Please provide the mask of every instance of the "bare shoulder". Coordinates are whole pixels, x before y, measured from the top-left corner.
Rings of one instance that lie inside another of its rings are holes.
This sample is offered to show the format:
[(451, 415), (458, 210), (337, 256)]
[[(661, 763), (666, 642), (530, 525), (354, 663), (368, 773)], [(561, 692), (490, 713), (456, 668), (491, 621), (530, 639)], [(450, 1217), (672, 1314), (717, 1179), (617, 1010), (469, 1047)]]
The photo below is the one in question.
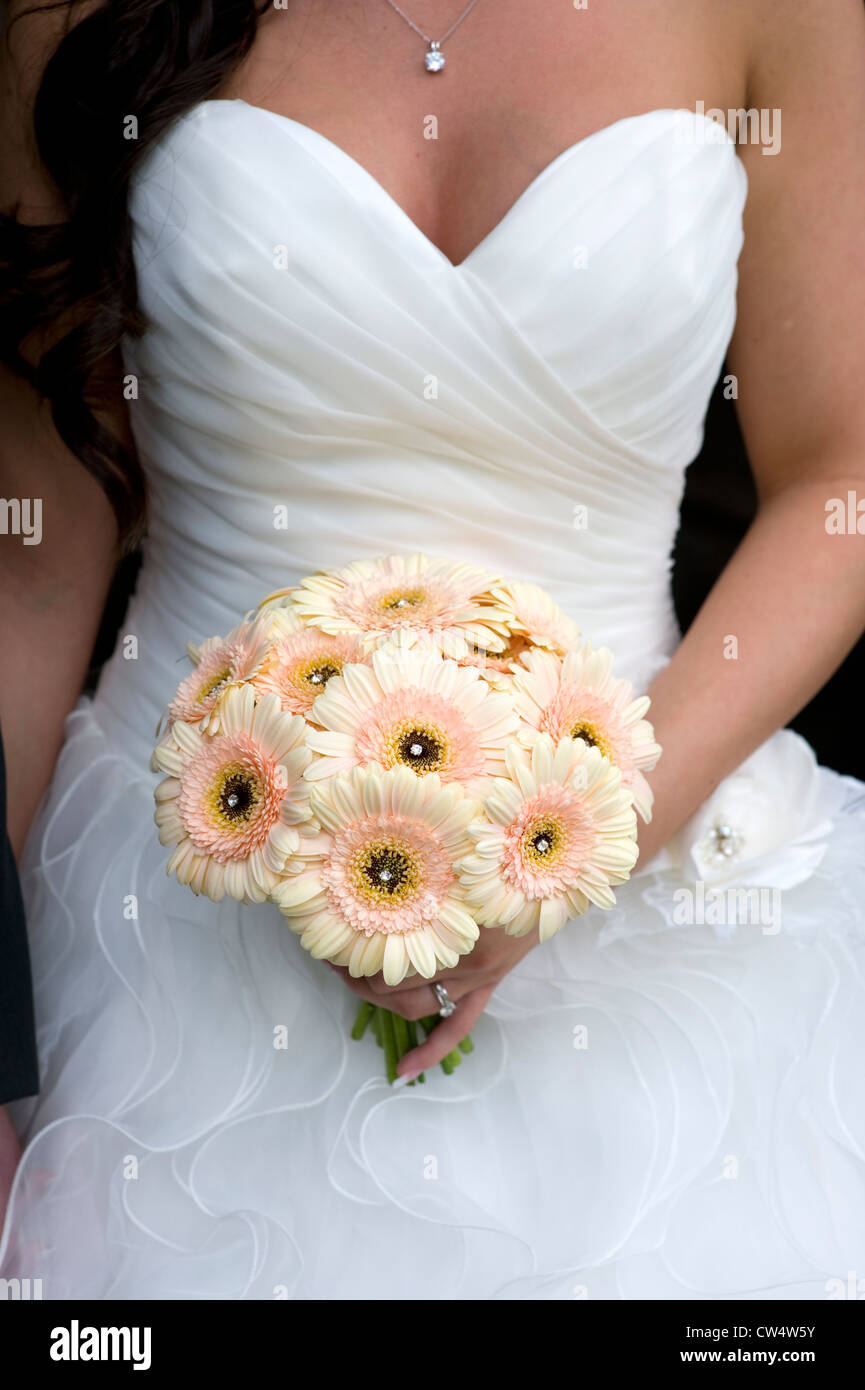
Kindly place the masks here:
[(865, 173), (865, 4), (857, 0), (752, 0), (748, 13), (749, 35), (749, 101), (753, 107), (774, 112), (783, 126), (781, 148), (787, 158), (776, 161), (761, 159), (761, 151), (747, 147), (739, 151), (755, 182), (755, 193), (759, 198), (761, 188), (780, 190), (785, 180), (799, 179), (803, 197), (822, 201), (834, 183), (847, 182), (862, 186)]
[(864, 91), (862, 64), (865, 60), (865, 7), (860, 0), (751, 0), (747, 10), (747, 33), (754, 97), (771, 97), (773, 91), (783, 91), (793, 100), (795, 93), (794, 84), (805, 77), (807, 90), (800, 89), (803, 100), (807, 101), (811, 85), (822, 84), (824, 91), (838, 92), (842, 99), (848, 83), (854, 84), (858, 75), (860, 91)]
[(861, 387), (865, 301), (865, 250), (861, 231), (865, 218), (865, 5), (855, 0), (754, 0), (751, 10), (749, 106), (772, 117), (772, 145), (755, 140), (740, 143), (739, 154), (748, 174), (745, 240), (739, 268), (739, 316), (729, 359), (741, 383), (739, 410), (758, 484), (766, 491), (785, 485), (800, 470), (842, 475), (861, 454), (865, 428), (865, 399)]

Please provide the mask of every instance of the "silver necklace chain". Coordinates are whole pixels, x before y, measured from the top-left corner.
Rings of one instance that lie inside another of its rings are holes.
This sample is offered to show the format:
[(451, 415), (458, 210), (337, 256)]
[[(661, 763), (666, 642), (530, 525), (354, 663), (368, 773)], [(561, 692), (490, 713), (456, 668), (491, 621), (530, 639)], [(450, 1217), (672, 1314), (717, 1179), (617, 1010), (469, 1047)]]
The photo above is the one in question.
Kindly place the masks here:
[(429, 35), (423, 32), (393, 0), (386, 0), (390, 6), (429, 47), (425, 57), (425, 65), (427, 72), (440, 72), (445, 65), (445, 58), (441, 51), (441, 45), (449, 38), (468, 16), (479, 0), (471, 0), (468, 6), (444, 34), (437, 40), (432, 39)]

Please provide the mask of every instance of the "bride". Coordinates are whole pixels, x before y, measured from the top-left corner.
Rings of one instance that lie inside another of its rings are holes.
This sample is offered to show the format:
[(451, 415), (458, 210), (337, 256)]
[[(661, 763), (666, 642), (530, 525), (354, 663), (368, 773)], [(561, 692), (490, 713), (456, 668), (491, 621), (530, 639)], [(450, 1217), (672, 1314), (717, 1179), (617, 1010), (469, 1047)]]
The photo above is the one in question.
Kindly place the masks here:
[[(8, 760), (10, 833), (21, 854), (39, 1024), (41, 1094), (13, 1110), (22, 1148), (0, 1249), (2, 1275), (42, 1278), (45, 1298), (819, 1298), (865, 1262), (865, 1099), (862, 1092), (865, 787), (822, 768), (786, 724), (854, 645), (865, 620), (865, 548), (854, 519), (865, 490), (865, 402), (860, 379), (865, 301), (865, 22), (860, 1), (620, 0), (529, 7), (517, 0), (364, 0), (150, 0), (138, 3), (9, 4), (3, 97), (4, 496), (42, 500), (42, 544), (4, 535), (2, 724)], [(346, 1037), (359, 994), (414, 1019), (439, 1007), (429, 982), (352, 981), (301, 952), (276, 908), (197, 899), (168, 876), (153, 825), (152, 733), (183, 672), (185, 643), (225, 631), (267, 592), (355, 558), (421, 550), (541, 584), (651, 702), (662, 759), (651, 777), (655, 817), (640, 832), (640, 866), (609, 913), (594, 910), (542, 946), (496, 932), (441, 980), (458, 1008), (400, 1067), (428, 1073), (425, 1087), (387, 1086), (376, 1049)], [(725, 354), (760, 495), (757, 519), (681, 643), (669, 598), (669, 562), (683, 482)], [(143, 567), (131, 606), (94, 698), (76, 701), (117, 556), (146, 526)], [(448, 1078), (434, 1064), (470, 1029), (476, 1051)], [(760, 889), (759, 912), (740, 913), (741, 889)]]

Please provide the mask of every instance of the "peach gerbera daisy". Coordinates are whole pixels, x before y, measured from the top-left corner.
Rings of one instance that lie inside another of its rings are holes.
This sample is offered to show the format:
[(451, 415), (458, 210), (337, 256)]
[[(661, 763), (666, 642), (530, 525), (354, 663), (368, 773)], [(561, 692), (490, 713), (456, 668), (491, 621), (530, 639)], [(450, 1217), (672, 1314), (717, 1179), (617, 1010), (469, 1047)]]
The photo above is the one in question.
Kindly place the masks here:
[(348, 968), (353, 977), (370, 976), (381, 971), (387, 984), (398, 985), (407, 975), (417, 973), (428, 979), (470, 951), (480, 932), (465, 902), (454, 864), (472, 847), (466, 829), (480, 807), (456, 786), (443, 786), (436, 773), (420, 779), (406, 767), (373, 768), (356, 768), (314, 788), (311, 795), (314, 812), (327, 833), (303, 847), (300, 873), (282, 880), (272, 896), (310, 954)]
[(240, 901), (264, 902), (300, 843), (300, 833), (316, 833), (303, 774), (312, 756), (304, 744), (305, 720), (282, 712), (277, 695), (269, 694), (256, 704), (251, 686), (231, 687), (220, 699), (218, 733), (208, 732), (177, 721), (153, 755), (158, 768), (170, 775), (156, 788), (156, 820), (162, 845), (175, 846), (167, 867), (183, 883), (219, 902), (225, 894)]
[(496, 580), (481, 568), (418, 554), (409, 557), (391, 556), (353, 563), (344, 568), (306, 578), (292, 596), (291, 604), (305, 622), (331, 633), (351, 633), (359, 636), (366, 647), (373, 647), (399, 631), (412, 633), (451, 654), (460, 654), (470, 642), (494, 651), (503, 648), (508, 633), (504, 614), (494, 602), (481, 603), (479, 598)]
[(494, 689), (508, 693), (512, 688), (512, 669), (515, 662), (519, 661), (526, 652), (534, 649), (529, 639), (520, 633), (512, 633), (506, 640), (504, 647), (497, 653), (471, 644), (467, 652), (456, 658), (460, 666), (476, 669), (479, 673)]
[[(492, 586), (490, 593), (491, 600), (508, 614), (508, 627), (515, 637), (522, 636), (526, 646), (545, 648), (562, 655), (578, 645), (580, 633), (576, 624), (562, 612), (545, 590), (534, 584), (517, 581), (508, 581)], [(518, 642), (514, 648), (516, 655), (521, 655)]]
[(621, 771), (623, 786), (632, 792), (635, 807), (645, 823), (651, 819), (653, 795), (643, 772), (654, 769), (662, 750), (655, 740), (652, 726), (644, 717), (651, 704), (647, 695), (634, 700), (631, 682), (613, 678), (613, 655), (606, 647), (594, 652), (590, 642), (566, 655), (563, 660), (548, 652), (536, 651), (524, 654), (520, 666), (514, 668), (514, 704), (523, 720), (519, 737), (529, 743), (540, 732), (548, 734), (556, 741), (568, 735), (596, 748)]
[(250, 679), (266, 655), (273, 617), (269, 614), (258, 618), (246, 619), (224, 638), (218, 636), (207, 639), (199, 646), (188, 644), (187, 651), (196, 668), (181, 683), (168, 708), (170, 718), (215, 731), (218, 726), (217, 706), (221, 696), (230, 688)]
[(393, 644), (372, 653), (371, 668), (349, 664), (312, 706), (311, 719), (323, 729), (310, 731), (307, 745), (322, 756), (307, 769), (307, 779), (318, 781), (357, 765), (405, 766), (420, 776), (435, 772), (443, 783), (458, 782), (469, 786), (483, 777), (505, 772), (504, 749), (516, 733), (519, 721), (510, 698), (492, 691), (476, 671), (459, 666), (436, 650)]
[(358, 639), (350, 634), (328, 634), (317, 628), (306, 627), (298, 615), (279, 609), (274, 639), (251, 682), (259, 695), (272, 692), (278, 695), (283, 709), (292, 713), (308, 714), (314, 702), (322, 693), (329, 680), (340, 674), (347, 663), (362, 664), (365, 657)]
[(508, 779), (496, 779), (484, 803), (487, 820), (472, 822), (468, 832), (475, 841), (474, 851), (457, 866), (468, 906), (483, 926), (503, 926), (510, 935), (524, 935), (538, 926), (541, 942), (558, 932), (568, 919), (585, 912), (591, 903), (607, 909), (616, 902), (610, 884), (624, 882), (637, 859), (636, 820), (629, 793), (621, 787), (620, 773), (597, 750), (569, 737), (556, 743), (544, 733), (528, 751), (513, 744), (507, 753)]

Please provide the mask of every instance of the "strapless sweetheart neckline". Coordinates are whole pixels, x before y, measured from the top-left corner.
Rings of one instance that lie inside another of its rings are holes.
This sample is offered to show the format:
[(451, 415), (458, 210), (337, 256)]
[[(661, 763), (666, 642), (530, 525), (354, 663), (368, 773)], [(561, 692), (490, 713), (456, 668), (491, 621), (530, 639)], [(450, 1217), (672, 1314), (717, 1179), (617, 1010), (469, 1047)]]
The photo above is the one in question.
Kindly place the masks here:
[[(666, 576), (684, 468), (697, 451), (703, 415), (732, 329), (747, 177), (728, 132), (705, 117), (667, 107), (623, 118), (574, 142), (546, 165), (470, 254), (455, 266), (361, 163), (328, 137), (289, 116), (233, 98), (201, 102), (159, 137), (136, 171), (130, 201), (141, 304), (151, 330), (124, 350), (127, 367), (142, 385), (134, 426), (150, 489), (151, 550), (183, 520), (183, 545), (169, 545), (160, 566), (172, 600), (155, 605), (163, 627), (154, 642), (170, 659), (164, 677), (175, 686), (173, 662), (190, 634), (205, 637), (290, 572), (341, 562), (361, 544), (386, 554), (401, 533), (415, 534), (420, 505), (426, 548), (443, 555), (470, 552), (491, 568), (504, 565), (503, 536), (519, 573), (544, 583), (564, 608), (580, 611), (585, 632), (612, 645), (627, 678), (646, 684), (677, 640)], [(298, 547), (290, 554), (282, 534), (260, 534), (260, 517), (281, 499), (289, 478)], [(349, 537), (334, 528), (330, 555), (321, 521), (346, 503), (346, 465), (356, 480)], [(160, 709), (132, 713), (133, 692), (125, 689), (119, 700), (131, 730), (150, 729)], [(420, 497), (405, 462), (422, 457), (428, 486)], [(594, 519), (574, 543), (577, 505)], [(191, 521), (195, 496), (211, 499), (199, 524)], [(448, 502), (458, 495), (472, 500), (454, 516)], [(529, 474), (534, 530), (525, 525)]]
[[(296, 943), (275, 906), (211, 903), (170, 879), (153, 824), (152, 732), (178, 684), (185, 645), (225, 631), (264, 595), (322, 567), (419, 549), (542, 585), (595, 643), (613, 648), (617, 672), (644, 691), (679, 643), (668, 578), (682, 486), (733, 331), (747, 179), (727, 130), (667, 109), (624, 118), (577, 141), (547, 165), (472, 252), (454, 266), (354, 156), (295, 119), (234, 99), (200, 103), (162, 133), (136, 168), (128, 204), (144, 333), (124, 344), (132, 427), (148, 485), (148, 530), (142, 567), (114, 655), (68, 725), (66, 743), (23, 864), (40, 1040), (41, 1093), (23, 1116), (26, 1144), (0, 1252), (3, 1277), (30, 1277), (37, 1249), (44, 1298), (560, 1299), (826, 1296), (826, 1279), (864, 1265), (861, 1191), (865, 1114), (856, 1061), (862, 1053), (865, 793), (823, 769), (793, 733), (780, 733), (712, 794), (668, 862), (646, 867), (619, 890), (611, 912), (588, 914), (524, 959), (498, 987), (476, 1029), (476, 1052), (454, 1075), (393, 1092), (382, 1079), (379, 1050), (349, 1040), (355, 996)], [(682, 921), (682, 888), (694, 906), (695, 878), (773, 896), (773, 919), (715, 928), (701, 910)], [(736, 830), (739, 858), (707, 869), (702, 847), (721, 817)], [(783, 930), (777, 932), (774, 890), (783, 893)]]
[[(198, 103), (187, 112), (184, 119), (194, 118), (210, 107), (239, 107), (259, 118), (269, 118), (296, 132), (314, 145), (318, 143), (334, 157), (343, 161), (355, 176), (364, 179), (375, 193), (425, 245), (431, 253), (455, 273), (469, 269), (472, 263), (517, 217), (538, 190), (577, 155), (605, 138), (610, 138), (639, 123), (676, 114), (679, 108), (661, 107), (615, 120), (574, 141), (555, 156), (536, 174), (484, 237), (460, 261), (453, 261), (421, 228), (398, 201), (366, 167), (339, 144), (315, 128), (297, 119), (239, 98), (215, 98)], [(712, 131), (712, 142), (727, 143), (734, 152), (735, 143), (726, 131), (708, 116), (681, 108), (682, 113)]]

